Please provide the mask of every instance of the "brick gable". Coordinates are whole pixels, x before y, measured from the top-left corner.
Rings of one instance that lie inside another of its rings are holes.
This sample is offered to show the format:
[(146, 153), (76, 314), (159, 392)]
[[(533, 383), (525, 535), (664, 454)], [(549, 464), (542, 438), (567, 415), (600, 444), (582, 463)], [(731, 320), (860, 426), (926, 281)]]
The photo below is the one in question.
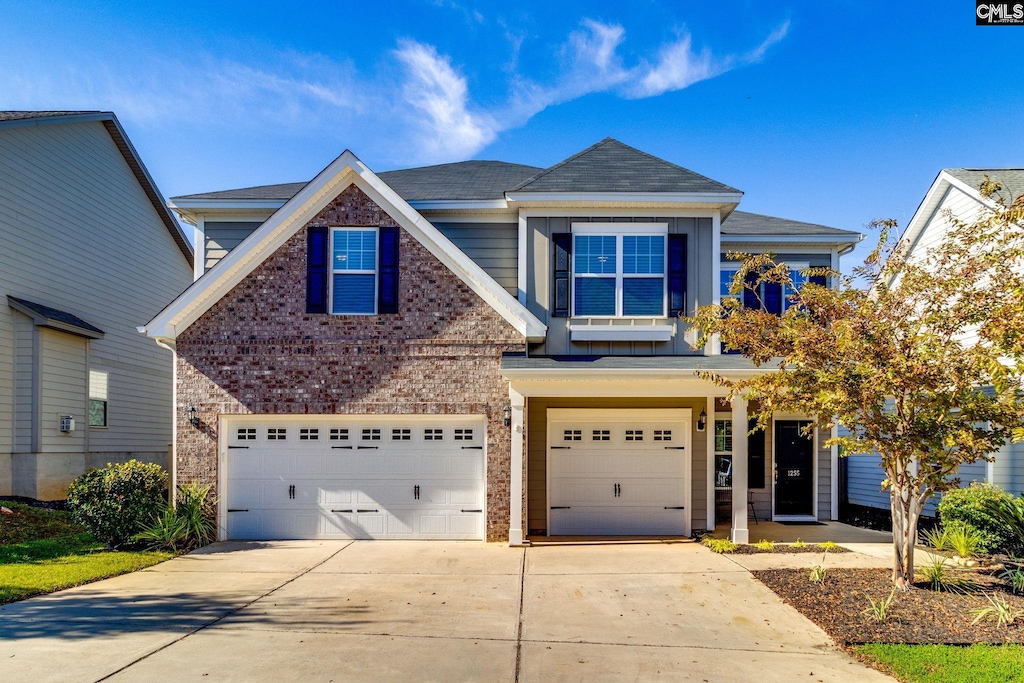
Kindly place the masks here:
[[(502, 425), (502, 409), (508, 402), (507, 384), (500, 376), (500, 361), (503, 351), (525, 351), (525, 338), (407, 232), (400, 230), (400, 302), (398, 314), (367, 316), (306, 314), (305, 305), (306, 228), (314, 225), (395, 226), (393, 219), (353, 184), (177, 338), (178, 437), (176, 461), (179, 482), (196, 481), (217, 485), (217, 415), (230, 414), (479, 414), (487, 415), (487, 539), (508, 538), (510, 430)], [(195, 405), (202, 423), (197, 429), (188, 424), (185, 407)]]

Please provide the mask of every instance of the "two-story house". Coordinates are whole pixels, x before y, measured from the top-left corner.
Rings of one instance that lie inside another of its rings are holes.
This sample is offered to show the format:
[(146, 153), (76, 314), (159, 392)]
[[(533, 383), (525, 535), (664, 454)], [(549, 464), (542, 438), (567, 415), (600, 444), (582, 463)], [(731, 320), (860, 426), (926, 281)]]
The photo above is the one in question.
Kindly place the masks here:
[[(778, 414), (770, 432), (747, 437), (747, 406), (694, 374), (707, 368), (732, 377), (763, 371), (713, 345), (696, 350), (682, 317), (721, 298), (735, 269), (725, 253), (773, 251), (796, 270), (813, 265), (833, 266), (860, 238), (855, 232), (738, 211), (741, 191), (608, 138), (547, 169), (484, 160), (375, 173), (347, 151), (309, 182), (175, 197), (171, 206), (196, 228), (196, 282), (146, 326), (148, 335), (177, 350), (176, 477), (214, 483), (220, 493), (221, 538), (436, 538), (522, 541), (528, 535), (683, 535), (725, 524), (740, 542), (748, 539), (747, 517), (804, 520), (835, 518), (836, 453), (797, 433), (806, 416)], [(780, 312), (788, 303), (782, 291), (765, 291), (763, 304)]]
[(87, 469), (133, 458), (169, 466), (168, 447), (172, 440), (172, 354), (139, 335), (136, 329), (192, 281), (192, 248), (116, 117), (111, 112), (0, 111), (0, 376), (0, 494), (49, 500), (65, 498), (68, 483)]

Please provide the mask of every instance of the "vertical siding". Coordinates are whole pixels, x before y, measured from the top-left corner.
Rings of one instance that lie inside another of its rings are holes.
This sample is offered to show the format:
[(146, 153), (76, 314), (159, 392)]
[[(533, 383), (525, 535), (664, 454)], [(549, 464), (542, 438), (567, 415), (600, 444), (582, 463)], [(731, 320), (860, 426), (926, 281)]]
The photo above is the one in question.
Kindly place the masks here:
[(518, 289), (518, 223), (512, 223), (446, 223), (439, 220), (433, 222), (434, 226), (512, 295), (517, 297)]
[(694, 530), (706, 528), (707, 490), (707, 447), (705, 435), (696, 431), (696, 420), (702, 408), (706, 408), (706, 398), (695, 398), (665, 399), (615, 398), (587, 398), (565, 399), (529, 398), (527, 409), (527, 518), (528, 528), (531, 532), (546, 531), (547, 519), (547, 483), (546, 479), (547, 439), (547, 408), (689, 408), (693, 409), (691, 429), (692, 452), (691, 457), (692, 472), (688, 473), (691, 489), (691, 523)]
[[(164, 456), (171, 437), (171, 354), (137, 332), (136, 327), (144, 324), (192, 282), (191, 268), (101, 123), (79, 123), (14, 128), (0, 132), (0, 242), (0, 296), (9, 294), (71, 312), (105, 331), (106, 335), (90, 344), (90, 361), (111, 372), (110, 407), (119, 422), (105, 430), (92, 430), (89, 448), (96, 453), (130, 450), (145, 458), (149, 453)], [(11, 358), (6, 354), (0, 363), (0, 449), (9, 448), (12, 417), (4, 399), (12, 395)], [(5, 304), (0, 315), (0, 355), (12, 347), (11, 313)], [(86, 430), (83, 408), (77, 409), (82, 431)], [(0, 474), (0, 494), (10, 493)]]
[(21, 313), (13, 312), (14, 332), (14, 414), (12, 452), (23, 453), (31, 451), (33, 447), (33, 430), (35, 414), (35, 403), (33, 399), (33, 377), (35, 365), (34, 342), (34, 326), (32, 320)]
[(205, 261), (203, 268), (207, 271), (214, 266), (262, 223), (259, 222), (204, 222)]

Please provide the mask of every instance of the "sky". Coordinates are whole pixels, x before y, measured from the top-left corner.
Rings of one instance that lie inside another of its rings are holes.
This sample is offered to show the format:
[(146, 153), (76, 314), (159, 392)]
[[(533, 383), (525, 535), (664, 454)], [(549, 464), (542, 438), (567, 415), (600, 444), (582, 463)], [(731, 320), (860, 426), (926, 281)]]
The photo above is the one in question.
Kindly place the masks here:
[(608, 136), (743, 190), (741, 209), (856, 230), (877, 218), (895, 218), (905, 226), (940, 169), (947, 167), (1024, 167), (1024, 95), (1019, 66), (1024, 49), (1024, 26), (976, 27), (970, 0), (899, 3), (861, 0), (709, 2), (683, 1), (475, 3), (461, 0), (349, 2), (24, 2), (6, 3), (0, 26), (0, 109), (101, 109), (115, 112), (165, 196), (309, 179), (347, 148), (376, 171), (470, 159), (494, 159), (546, 167)]

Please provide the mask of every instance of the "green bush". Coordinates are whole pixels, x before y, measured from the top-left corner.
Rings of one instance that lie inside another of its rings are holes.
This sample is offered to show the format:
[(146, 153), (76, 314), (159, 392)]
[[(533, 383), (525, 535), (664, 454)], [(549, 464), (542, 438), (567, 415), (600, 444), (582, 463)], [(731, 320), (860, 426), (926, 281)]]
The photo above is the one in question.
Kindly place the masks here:
[(147, 543), (153, 548), (173, 551), (192, 549), (206, 545), (215, 540), (216, 530), (214, 522), (216, 498), (210, 495), (211, 486), (189, 483), (178, 487), (175, 505), (164, 505), (162, 509), (141, 532), (135, 536), (136, 540)]
[(988, 484), (974, 482), (969, 487), (954, 489), (944, 493), (938, 507), (939, 517), (944, 527), (959, 522), (965, 523), (980, 532), (984, 551), (992, 551), (1002, 550), (1013, 543), (1008, 536), (1005, 525), (992, 511), (1003, 501), (1012, 500), (1012, 496), (998, 487)]
[(128, 543), (160, 513), (166, 504), (167, 473), (158, 465), (132, 460), (124, 463), (109, 464), (105, 467), (89, 470), (70, 484), (68, 488), (68, 504), (74, 521), (83, 526), (99, 541), (111, 549)]

